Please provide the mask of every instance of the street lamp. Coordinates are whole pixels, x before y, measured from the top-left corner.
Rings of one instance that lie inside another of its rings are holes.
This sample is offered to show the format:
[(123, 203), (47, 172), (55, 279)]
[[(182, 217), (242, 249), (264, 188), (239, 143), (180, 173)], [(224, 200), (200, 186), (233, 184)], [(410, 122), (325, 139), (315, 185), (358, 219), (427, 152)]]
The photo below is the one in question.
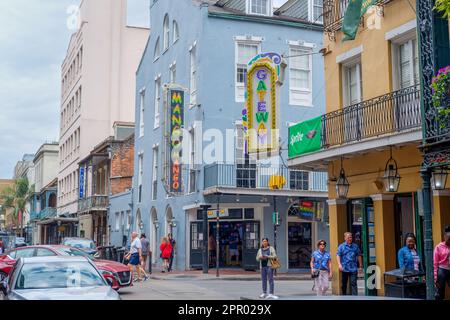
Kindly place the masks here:
[(400, 176), (398, 173), (398, 168), (397, 163), (393, 157), (392, 156), (392, 147), (390, 147), (390, 157), (387, 162), (385, 166), (385, 172), (383, 177), (385, 189), (386, 192), (397, 192), (399, 185), (400, 180)]
[(347, 197), (349, 189), (349, 183), (346, 177), (345, 172), (343, 166), (343, 161), (341, 157), (341, 166), (339, 178), (336, 184), (336, 188), (337, 196), (342, 199), (348, 198)]
[(439, 167), (441, 168), (436, 171), (433, 171), (431, 180), (432, 184), (434, 190), (444, 190), (445, 188), (448, 175), (447, 169), (443, 167)]
[(144, 228), (144, 224), (142, 220), (139, 222), (139, 228), (141, 232), (142, 232)]

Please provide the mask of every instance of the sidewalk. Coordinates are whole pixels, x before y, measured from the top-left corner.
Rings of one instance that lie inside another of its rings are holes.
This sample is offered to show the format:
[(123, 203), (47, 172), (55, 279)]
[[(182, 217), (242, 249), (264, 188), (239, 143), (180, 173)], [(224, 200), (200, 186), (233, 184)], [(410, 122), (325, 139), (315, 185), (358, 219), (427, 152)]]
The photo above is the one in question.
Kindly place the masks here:
[[(260, 281), (261, 277), (259, 271), (247, 271), (239, 269), (219, 269), (219, 277), (216, 276), (216, 269), (209, 269), (209, 274), (204, 274), (202, 270), (184, 271), (173, 271), (169, 273), (163, 273), (157, 268), (152, 268), (152, 274), (150, 275), (150, 279), (161, 280), (174, 280), (187, 279), (210, 280), (221, 280), (254, 281)], [(294, 281), (303, 280), (311, 280), (311, 276), (309, 272), (297, 273), (288, 272), (290, 273), (279, 273), (274, 277), (278, 280), (290, 280)]]

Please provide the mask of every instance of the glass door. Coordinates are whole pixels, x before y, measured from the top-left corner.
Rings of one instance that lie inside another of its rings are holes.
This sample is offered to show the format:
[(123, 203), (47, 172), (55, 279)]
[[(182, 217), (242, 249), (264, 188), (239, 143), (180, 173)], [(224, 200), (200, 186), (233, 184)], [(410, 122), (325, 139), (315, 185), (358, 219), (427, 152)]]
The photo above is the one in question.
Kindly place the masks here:
[(190, 228), (190, 267), (196, 269), (201, 269), (203, 266), (203, 252), (204, 248), (203, 229), (203, 222), (192, 222)]
[(244, 224), (244, 241), (243, 246), (242, 267), (246, 270), (255, 270), (259, 269), (259, 262), (256, 261), (256, 256), (260, 246), (260, 221), (245, 221)]
[(312, 222), (288, 222), (288, 243), (289, 257), (288, 255), (290, 269), (306, 269), (310, 268), (310, 263), (312, 251)]

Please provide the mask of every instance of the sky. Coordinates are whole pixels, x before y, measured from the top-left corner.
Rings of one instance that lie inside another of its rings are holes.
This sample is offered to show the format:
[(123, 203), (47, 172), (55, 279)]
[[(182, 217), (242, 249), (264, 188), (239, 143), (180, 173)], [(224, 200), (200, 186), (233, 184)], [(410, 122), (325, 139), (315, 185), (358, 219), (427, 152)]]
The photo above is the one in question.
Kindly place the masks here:
[[(65, 55), (72, 31), (68, 26), (71, 15), (71, 7), (79, 4), (80, 0), (0, 0), (0, 179), (7, 179), (12, 178), (15, 164), (22, 159), (24, 154), (34, 154), (45, 141), (58, 141), (59, 135), (60, 87), (60, 68)], [(150, 0), (129, 0), (129, 24), (133, 25), (142, 26), (147, 24), (147, 12), (142, 9), (142, 3)], [(280, 7), (287, 0), (274, 0), (274, 7)]]

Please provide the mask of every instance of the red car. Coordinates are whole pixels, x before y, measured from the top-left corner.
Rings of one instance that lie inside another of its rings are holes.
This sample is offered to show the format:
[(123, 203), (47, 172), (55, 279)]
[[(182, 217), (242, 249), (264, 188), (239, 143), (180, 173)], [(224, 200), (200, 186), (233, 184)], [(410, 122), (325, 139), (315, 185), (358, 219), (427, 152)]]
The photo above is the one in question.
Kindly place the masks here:
[(106, 260), (95, 259), (77, 248), (60, 245), (42, 245), (38, 246), (31, 246), (16, 248), (1, 256), (0, 257), (0, 282), (5, 278), (6, 278), (16, 262), (20, 258), (43, 256), (83, 256), (91, 259), (102, 273), (105, 279), (110, 278), (113, 280), (113, 289), (117, 290), (124, 287), (132, 286), (132, 279), (129, 267), (118, 262)]

